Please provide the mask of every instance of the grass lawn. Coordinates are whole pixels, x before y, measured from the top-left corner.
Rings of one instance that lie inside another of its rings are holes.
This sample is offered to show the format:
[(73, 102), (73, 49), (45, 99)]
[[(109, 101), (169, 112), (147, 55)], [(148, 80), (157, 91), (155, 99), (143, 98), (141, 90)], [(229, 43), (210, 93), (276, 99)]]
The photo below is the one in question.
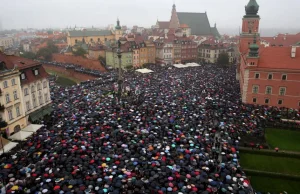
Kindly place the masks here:
[(268, 144), (273, 148), (277, 147), (281, 150), (297, 151), (300, 152), (300, 131), (294, 131), (290, 130), (278, 129), (269, 128), (265, 130), (267, 131), (266, 132), (265, 136)]
[(287, 180), (278, 178), (274, 178), (261, 176), (256, 176), (258, 175), (253, 176), (249, 175), (250, 178), (251, 176), (251, 184), (256, 191), (265, 192), (270, 192), (279, 193), (285, 191), (289, 193), (287, 194), (295, 194), (299, 193), (300, 187), (299, 181), (293, 180)]
[(281, 173), (293, 175), (300, 175), (300, 159), (292, 158), (281, 157), (273, 156), (261, 155), (245, 153), (240, 153), (240, 159), (241, 165), (243, 168), (257, 170)]
[(57, 81), (55, 82), (59, 85), (64, 86), (71, 86), (76, 84), (77, 83), (72, 80), (64, 77), (58, 77)]
[(52, 75), (56, 75), (55, 74), (59, 76), (60, 77), (68, 79), (76, 83), (80, 83), (82, 81), (73, 77), (69, 77), (64, 74), (63, 73), (51, 70), (47, 70), (46, 68), (46, 72)]

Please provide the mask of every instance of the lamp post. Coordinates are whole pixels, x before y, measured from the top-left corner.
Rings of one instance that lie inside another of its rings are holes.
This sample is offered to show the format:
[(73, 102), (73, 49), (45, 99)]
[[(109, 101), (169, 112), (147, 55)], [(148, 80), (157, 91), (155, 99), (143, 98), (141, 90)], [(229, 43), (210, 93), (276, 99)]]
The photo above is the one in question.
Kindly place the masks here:
[(119, 60), (119, 64), (118, 77), (118, 101), (120, 104), (121, 96), (123, 79), (122, 76), (121, 60), (122, 55), (121, 52), (121, 43), (119, 39), (118, 44), (117, 55)]

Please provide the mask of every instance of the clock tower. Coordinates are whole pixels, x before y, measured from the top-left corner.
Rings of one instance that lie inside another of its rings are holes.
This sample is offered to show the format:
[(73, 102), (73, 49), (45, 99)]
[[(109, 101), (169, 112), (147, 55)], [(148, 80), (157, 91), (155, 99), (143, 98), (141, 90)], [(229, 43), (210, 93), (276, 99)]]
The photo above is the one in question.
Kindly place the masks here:
[[(254, 37), (259, 39), (259, 26), (260, 18), (258, 14), (259, 6), (256, 1), (257, 0), (250, 0), (248, 4), (245, 7), (246, 16), (244, 14), (242, 26), (242, 31), (240, 35), (240, 43), (239, 47), (241, 55), (242, 54), (244, 54), (248, 53), (249, 50), (248, 50), (250, 46), (253, 41)], [(258, 43), (259, 45), (259, 40)]]

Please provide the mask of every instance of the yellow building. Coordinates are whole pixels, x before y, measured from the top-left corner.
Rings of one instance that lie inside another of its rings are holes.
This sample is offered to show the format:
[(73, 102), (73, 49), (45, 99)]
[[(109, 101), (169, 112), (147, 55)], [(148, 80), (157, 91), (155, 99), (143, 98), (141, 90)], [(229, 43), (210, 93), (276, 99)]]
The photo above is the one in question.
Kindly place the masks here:
[(155, 44), (151, 41), (145, 41), (147, 47), (148, 61), (147, 63), (151, 63), (155, 64), (155, 59), (156, 55)]
[[(0, 99), (1, 106), (0, 107), (0, 114), (3, 120), (7, 122), (8, 126), (6, 128), (7, 137), (8, 136), (19, 131), (23, 128), (27, 126), (26, 123), (25, 113), (23, 109), (23, 101), (21, 91), (20, 74), (19, 70), (12, 68), (14, 64), (8, 64), (11, 62), (0, 59), (0, 64), (1, 68), (0, 73), (0, 86), (1, 90)], [(3, 54), (0, 52), (0, 56), (2, 59)]]
[(120, 24), (120, 22), (121, 21), (117, 20), (117, 26), (116, 26), (114, 31), (110, 30), (77, 30), (69, 31), (67, 34), (67, 42), (69, 46), (73, 46), (77, 43), (82, 42), (84, 42), (89, 45), (89, 44), (98, 43), (103, 44), (107, 41), (119, 40), (120, 36), (121, 38), (123, 34)]
[(138, 63), (142, 66), (147, 63), (148, 63), (148, 50), (145, 43), (143, 42), (144, 43), (140, 43), (140, 48), (139, 46), (140, 50), (139, 48), (140, 52), (139, 57), (140, 63)]

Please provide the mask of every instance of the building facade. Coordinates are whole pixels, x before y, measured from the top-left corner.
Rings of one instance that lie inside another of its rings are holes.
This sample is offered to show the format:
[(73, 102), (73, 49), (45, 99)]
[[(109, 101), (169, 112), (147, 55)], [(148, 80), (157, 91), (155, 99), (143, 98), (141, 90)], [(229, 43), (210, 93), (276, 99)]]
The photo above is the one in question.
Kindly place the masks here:
[(2, 48), (7, 49), (13, 47), (14, 43), (13, 37), (4, 36), (0, 36), (0, 47), (4, 47)]
[(26, 125), (32, 123), (36, 123), (42, 120), (46, 115), (50, 115), (51, 111), (52, 111), (49, 84), (48, 75), (45, 70), (43, 66), (39, 63), (35, 61), (15, 56), (8, 56), (8, 59), (18, 66), (20, 73), (19, 78), (21, 85), (20, 95), (22, 96), (23, 105), (22, 109), (23, 109), (25, 113)]
[[(0, 73), (1, 85), (1, 89), (0, 102), (1, 104), (0, 109), (1, 107), (0, 112), (2, 119), (6, 121), (8, 125), (6, 128), (6, 132), (7, 136), (9, 136), (19, 131), (23, 128), (27, 126), (27, 124), (23, 107), (23, 103), (21, 91), (21, 85), (19, 77), (20, 73), (17, 69), (4, 70), (2, 69)], [(0, 61), (2, 67), (8, 65), (4, 61)]]
[(239, 78), (242, 102), (252, 104), (258, 104), (262, 105), (284, 107), (298, 109), (300, 108), (300, 94), (299, 90), (300, 72), (300, 54), (299, 56), (300, 49), (296, 46), (278, 46), (268, 47), (260, 46), (257, 40), (259, 36), (259, 22), (260, 18), (258, 14), (259, 6), (255, 0), (250, 0), (246, 8), (246, 14), (243, 19), (243, 25), (239, 45), (240, 63), (237, 68), (237, 78)]

